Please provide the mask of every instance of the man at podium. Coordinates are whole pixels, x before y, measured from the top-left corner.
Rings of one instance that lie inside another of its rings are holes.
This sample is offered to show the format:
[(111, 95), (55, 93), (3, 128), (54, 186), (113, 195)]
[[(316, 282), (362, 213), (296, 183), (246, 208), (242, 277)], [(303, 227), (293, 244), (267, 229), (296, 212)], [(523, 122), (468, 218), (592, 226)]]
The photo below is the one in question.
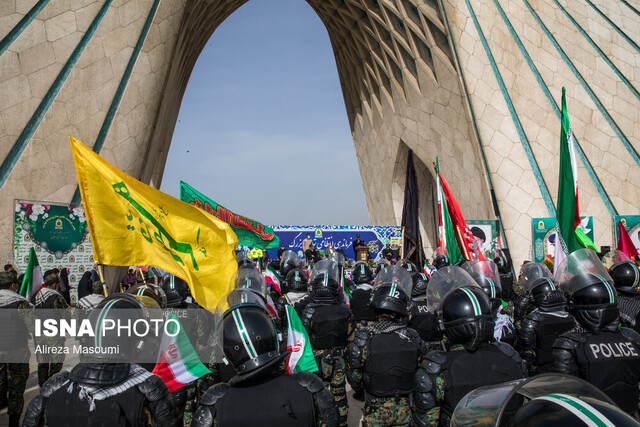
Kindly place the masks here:
[(355, 259), (359, 261), (366, 261), (367, 256), (368, 252), (368, 247), (364, 241), (360, 239), (360, 235), (358, 233), (355, 239), (352, 244), (353, 252), (354, 250)]

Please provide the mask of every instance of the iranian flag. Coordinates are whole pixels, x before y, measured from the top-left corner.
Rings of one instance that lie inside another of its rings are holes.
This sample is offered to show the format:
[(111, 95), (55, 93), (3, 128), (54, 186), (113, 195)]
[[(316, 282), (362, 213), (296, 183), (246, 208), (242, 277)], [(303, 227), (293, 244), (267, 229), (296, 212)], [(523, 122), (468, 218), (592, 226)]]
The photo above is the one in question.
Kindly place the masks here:
[(302, 323), (293, 306), (287, 305), (286, 309), (288, 325), (287, 349), (290, 353), (286, 360), (286, 373), (289, 374), (303, 371), (314, 372), (318, 371), (318, 367), (314, 358), (308, 335), (302, 324)]
[[(167, 322), (166, 331), (162, 338), (157, 363), (152, 373), (160, 376), (163, 381), (167, 386), (170, 392), (173, 392), (211, 372), (201, 362), (175, 314), (170, 313), (167, 318)], [(180, 324), (178, 333), (174, 336), (170, 336), (166, 333), (175, 334), (178, 328)], [(177, 323), (168, 321), (174, 319)]]
[(436, 170), (439, 216), (439, 253), (448, 255), (452, 265), (459, 261), (463, 258), (467, 260), (485, 260), (479, 248), (479, 243), (468, 227), (465, 221), (460, 208), (451, 191), (446, 181), (440, 172), (438, 159), (437, 157), (435, 166)]
[(270, 287), (276, 290), (278, 294), (281, 294), (281, 281), (278, 274), (275, 271), (270, 265), (268, 265), (264, 272), (265, 279), (266, 283), (270, 285)]
[(595, 246), (581, 228), (581, 220), (579, 212), (579, 205), (575, 141), (571, 129), (566, 106), (565, 87), (562, 91), (562, 114), (561, 125), (559, 179), (556, 220), (556, 237), (554, 263), (554, 267), (559, 265), (569, 254), (583, 247), (589, 247), (596, 250)]
[(27, 267), (23, 281), (19, 290), (19, 294), (24, 297), (30, 302), (33, 303), (35, 299), (35, 295), (39, 292), (43, 285), (43, 275), (33, 246), (30, 250)]

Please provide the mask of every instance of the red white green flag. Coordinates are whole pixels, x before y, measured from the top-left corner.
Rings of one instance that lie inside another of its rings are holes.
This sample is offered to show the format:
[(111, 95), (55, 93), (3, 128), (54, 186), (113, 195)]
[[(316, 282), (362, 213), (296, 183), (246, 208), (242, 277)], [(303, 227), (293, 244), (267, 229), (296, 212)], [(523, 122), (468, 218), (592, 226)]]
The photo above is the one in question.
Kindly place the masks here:
[(286, 309), (288, 324), (287, 349), (290, 353), (286, 360), (286, 373), (289, 374), (303, 371), (314, 372), (318, 371), (318, 367), (314, 357), (308, 335), (300, 319), (295, 310), (292, 306), (287, 305)]
[(276, 290), (278, 294), (281, 294), (281, 281), (278, 274), (275, 271), (269, 264), (264, 271), (265, 281), (271, 288)]
[(582, 229), (579, 208), (577, 164), (575, 142), (570, 124), (566, 106), (565, 87), (562, 91), (562, 116), (561, 123), (559, 180), (556, 219), (556, 238), (554, 262), (554, 266), (559, 265), (569, 254), (583, 247), (589, 247), (597, 251), (595, 246)]
[(467, 260), (485, 260), (480, 248), (479, 243), (475, 236), (472, 234), (465, 221), (460, 208), (448, 185), (439, 170), (438, 158), (436, 160), (436, 169), (438, 193), (439, 217), (439, 224), (443, 224), (439, 227), (439, 249), (442, 241), (446, 246), (446, 253), (449, 257), (451, 264), (457, 262), (463, 258)]
[(43, 285), (43, 276), (41, 268), (38, 261), (36, 253), (33, 247), (31, 247), (29, 255), (28, 262), (22, 284), (19, 290), (19, 294), (27, 299), (29, 302), (34, 303), (35, 299), (35, 295), (39, 292)]
[[(170, 392), (173, 392), (211, 372), (202, 364), (181, 325), (178, 332), (174, 337), (170, 336), (165, 332), (162, 339), (157, 363), (152, 373), (160, 376), (163, 381), (167, 386)], [(178, 326), (173, 322), (167, 324), (167, 332), (174, 334), (177, 330)], [(180, 324), (176, 314), (170, 313), (166, 320), (174, 320)]]

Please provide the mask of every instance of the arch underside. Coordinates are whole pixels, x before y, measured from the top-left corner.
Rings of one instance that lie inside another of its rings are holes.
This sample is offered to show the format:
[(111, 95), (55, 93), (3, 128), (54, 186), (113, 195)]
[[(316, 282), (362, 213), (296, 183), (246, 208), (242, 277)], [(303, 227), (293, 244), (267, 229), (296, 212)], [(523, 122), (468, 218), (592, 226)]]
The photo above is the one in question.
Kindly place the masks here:
[[(500, 219), (516, 266), (543, 243), (531, 241), (533, 218), (555, 216), (559, 161), (560, 93), (566, 87), (569, 116), (577, 144), (581, 215), (593, 215), (596, 245), (611, 244), (614, 215), (639, 214), (640, 184), (640, 15), (628, 2), (561, 0), (307, 0), (327, 29), (335, 57), (371, 223), (385, 225), (400, 224), (407, 152), (413, 150), (420, 189), (421, 227), (428, 257), (435, 243), (433, 212), (433, 161), (439, 155), (441, 169), (467, 219)], [(14, 198), (69, 203), (77, 188), (67, 137), (73, 134), (121, 170), (159, 188), (183, 95), (199, 54), (220, 24), (248, 0), (5, 0), (0, 5), (0, 252), (11, 253)]]

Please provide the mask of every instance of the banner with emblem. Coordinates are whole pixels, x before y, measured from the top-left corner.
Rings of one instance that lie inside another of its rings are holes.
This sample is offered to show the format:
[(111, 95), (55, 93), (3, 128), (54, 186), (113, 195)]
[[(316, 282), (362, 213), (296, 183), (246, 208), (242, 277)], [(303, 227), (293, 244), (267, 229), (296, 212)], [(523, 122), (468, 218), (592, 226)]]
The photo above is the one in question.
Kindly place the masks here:
[[(546, 259), (553, 260), (555, 253), (556, 231), (556, 217), (544, 217), (542, 218), (532, 218), (533, 262), (540, 262)], [(583, 232), (594, 242), (593, 216), (582, 216), (580, 226)]]

